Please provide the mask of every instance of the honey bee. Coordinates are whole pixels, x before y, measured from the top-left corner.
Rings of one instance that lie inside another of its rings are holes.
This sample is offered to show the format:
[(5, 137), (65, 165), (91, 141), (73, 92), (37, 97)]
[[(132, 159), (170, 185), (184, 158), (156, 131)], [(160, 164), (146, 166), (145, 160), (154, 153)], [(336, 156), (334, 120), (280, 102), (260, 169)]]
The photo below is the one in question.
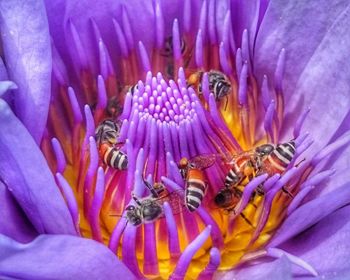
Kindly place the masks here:
[[(242, 195), (242, 191), (237, 187), (232, 187), (234, 188), (224, 188), (219, 191), (216, 195), (214, 199), (214, 201), (217, 207), (224, 210), (228, 213), (232, 211), (235, 215), (235, 207), (239, 202), (241, 199)], [(253, 225), (246, 216), (242, 213), (240, 213), (240, 215), (250, 226), (254, 227)], [(254, 196), (253, 194), (252, 199), (253, 201)], [(253, 205), (256, 207), (254, 204)]]
[[(266, 173), (269, 177), (275, 174), (282, 174), (292, 160), (295, 154), (295, 142), (292, 140), (288, 142), (275, 145), (271, 144), (263, 144), (250, 151), (241, 153), (233, 157), (229, 164), (231, 167), (225, 179), (225, 187), (217, 193), (214, 199), (215, 204), (220, 208), (230, 211), (235, 207), (242, 197), (242, 190), (238, 187), (248, 184), (243, 180), (248, 180), (248, 182), (256, 176)], [(253, 200), (256, 195), (264, 195), (264, 191), (261, 186), (258, 186), (256, 190), (253, 192), (251, 200)]]
[(144, 181), (151, 194), (150, 196), (143, 198), (138, 198), (132, 193), (132, 197), (136, 204), (136, 206), (130, 205), (126, 207), (126, 219), (134, 226), (138, 226), (142, 224), (151, 223), (164, 216), (163, 207), (163, 202), (168, 201), (173, 210), (173, 214), (177, 214), (181, 211), (183, 204), (182, 202), (183, 200), (179, 193), (175, 192), (167, 193), (165, 186), (161, 183), (157, 183), (153, 185), (149, 184), (145, 179)]
[(110, 98), (107, 103), (106, 112), (108, 116), (114, 119), (115, 118), (120, 115), (123, 109), (121, 103), (118, 98), (119, 97), (115, 96), (111, 98)]
[[(228, 100), (228, 95), (230, 94), (232, 87), (229, 78), (223, 73), (219, 71), (213, 70), (209, 70), (211, 71), (207, 72), (208, 76), (209, 87), (209, 91), (213, 93), (216, 101), (219, 101), (226, 97), (225, 111), (227, 106)], [(199, 71), (190, 75), (188, 79), (188, 86), (194, 87), (197, 92), (200, 96), (203, 94), (202, 89), (202, 78), (205, 71)]]
[[(174, 78), (174, 60), (173, 56), (174, 52), (173, 45), (173, 38), (174, 37), (170, 36), (166, 38), (164, 42), (164, 46), (160, 53), (164, 58), (166, 63), (165, 64), (165, 70), (166, 76), (170, 79)], [(187, 68), (190, 62), (192, 51), (192, 50), (188, 45), (183, 38), (181, 38), (180, 43), (180, 47), (182, 58), (183, 58), (184, 68)]]
[[(164, 42), (164, 46), (160, 53), (162, 56), (167, 57), (172, 57), (173, 55), (174, 50), (173, 49), (173, 38), (174, 37), (170, 36), (166, 38)], [(186, 42), (185, 44), (185, 40), (182, 38), (181, 37), (180, 44), (181, 54), (185, 54), (188, 48)]]
[(205, 195), (207, 188), (207, 183), (205, 179), (205, 175), (203, 169), (207, 168), (214, 164), (216, 159), (216, 155), (212, 154), (213, 155), (202, 155), (194, 157), (190, 160), (185, 157), (181, 159), (178, 165), (181, 175), (186, 182), (185, 197), (185, 204), (187, 208), (190, 212), (194, 212), (200, 205)]
[(112, 120), (106, 119), (99, 124), (95, 131), (95, 137), (100, 157), (105, 164), (111, 167), (119, 170), (123, 170), (127, 168), (128, 162), (127, 156), (124, 152), (120, 151), (120, 143), (116, 143), (119, 136), (120, 130), (120, 125)]
[(282, 174), (292, 160), (295, 154), (295, 143), (293, 140), (288, 142), (275, 145), (271, 144), (263, 144), (250, 151), (241, 153), (233, 157), (229, 164), (231, 168), (225, 179), (225, 186), (230, 187), (238, 185), (247, 177), (250, 181), (255, 176), (266, 173), (271, 176), (277, 173)]

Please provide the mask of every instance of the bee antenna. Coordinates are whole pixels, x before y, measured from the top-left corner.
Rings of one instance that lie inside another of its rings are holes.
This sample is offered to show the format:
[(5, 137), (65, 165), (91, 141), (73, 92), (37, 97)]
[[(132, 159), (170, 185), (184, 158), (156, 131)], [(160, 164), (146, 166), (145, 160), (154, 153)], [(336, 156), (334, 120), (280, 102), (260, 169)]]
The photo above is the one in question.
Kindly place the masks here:
[(226, 100), (225, 109), (224, 110), (226, 111), (228, 103), (228, 95), (226, 95)]

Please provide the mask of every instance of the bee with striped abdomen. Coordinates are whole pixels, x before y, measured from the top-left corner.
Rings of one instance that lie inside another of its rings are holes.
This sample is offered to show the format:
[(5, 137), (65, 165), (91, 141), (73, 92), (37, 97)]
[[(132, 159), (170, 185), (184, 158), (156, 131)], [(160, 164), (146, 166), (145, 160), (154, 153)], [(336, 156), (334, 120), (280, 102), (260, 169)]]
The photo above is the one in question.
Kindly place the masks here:
[(216, 159), (216, 155), (212, 154), (213, 155), (202, 155), (194, 157), (190, 160), (185, 157), (181, 159), (178, 165), (181, 175), (186, 182), (185, 191), (185, 204), (188, 210), (192, 212), (196, 210), (200, 205), (205, 195), (207, 188), (207, 184), (205, 176), (203, 169), (207, 168), (214, 164)]
[[(225, 110), (226, 110), (228, 99), (228, 95), (230, 94), (231, 90), (231, 84), (229, 78), (223, 73), (219, 71), (213, 70), (209, 70), (211, 71), (207, 72), (208, 76), (209, 87), (209, 91), (213, 93), (216, 101), (218, 102), (219, 101), (226, 97), (226, 101)], [(206, 73), (202, 71), (198, 71), (190, 75), (190, 76), (187, 81), (188, 82), (188, 86), (192, 86), (197, 92), (200, 96), (203, 94), (202, 89), (202, 79), (204, 73)]]
[[(215, 204), (220, 208), (228, 210), (232, 209), (236, 206), (240, 199), (245, 185), (255, 177), (264, 173), (268, 174), (269, 177), (275, 174), (282, 174), (286, 169), (292, 160), (295, 154), (295, 142), (292, 140), (288, 142), (275, 145), (271, 144), (263, 144), (250, 151), (244, 152), (234, 156), (228, 164), (230, 165), (230, 169), (225, 179), (225, 187), (217, 193), (214, 199)], [(264, 195), (264, 191), (260, 186), (252, 193), (252, 199), (254, 199), (255, 195)], [(243, 186), (241, 191), (238, 186)], [(289, 194), (285, 189), (284, 191)]]
[(101, 122), (98, 126), (95, 131), (95, 137), (100, 157), (105, 164), (111, 167), (116, 169), (123, 170), (127, 168), (128, 162), (127, 155), (120, 150), (121, 143), (117, 143), (120, 131), (120, 125), (112, 120), (108, 119)]

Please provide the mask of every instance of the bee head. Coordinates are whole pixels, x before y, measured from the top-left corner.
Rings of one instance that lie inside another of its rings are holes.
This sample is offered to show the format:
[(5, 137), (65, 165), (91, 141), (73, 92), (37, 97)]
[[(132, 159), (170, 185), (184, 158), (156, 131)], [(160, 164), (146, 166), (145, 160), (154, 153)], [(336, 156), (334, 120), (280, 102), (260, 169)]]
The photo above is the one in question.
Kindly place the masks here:
[(136, 210), (135, 206), (131, 205), (130, 205), (126, 207), (126, 215), (127, 219), (133, 226), (137, 226), (141, 224), (142, 222), (141, 218)]
[(179, 161), (178, 167), (181, 169), (185, 169), (188, 165), (189, 163), (187, 158), (186, 157), (182, 157), (184, 158), (181, 158), (180, 163)]

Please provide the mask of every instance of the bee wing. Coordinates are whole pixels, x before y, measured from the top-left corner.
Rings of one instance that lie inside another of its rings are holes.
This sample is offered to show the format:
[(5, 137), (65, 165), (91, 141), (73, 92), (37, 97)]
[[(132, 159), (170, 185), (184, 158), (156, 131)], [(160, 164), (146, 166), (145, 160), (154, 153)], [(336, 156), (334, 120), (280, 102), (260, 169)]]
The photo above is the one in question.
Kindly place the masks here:
[(162, 205), (165, 202), (169, 203), (170, 206), (174, 215), (176, 215), (182, 212), (185, 206), (184, 199), (184, 190), (180, 190), (172, 192), (171, 192), (166, 195), (158, 199), (161, 200)]
[(254, 157), (254, 151), (250, 150), (252, 151), (245, 151), (238, 154), (232, 156), (231, 154), (231, 158), (226, 162), (226, 164), (231, 165), (233, 165), (238, 159), (242, 159), (245, 158), (250, 159), (253, 155)]
[(218, 157), (218, 155), (216, 154), (203, 154), (205, 155), (200, 155), (195, 157), (190, 160), (190, 164), (194, 165), (195, 168), (202, 169), (208, 168), (214, 164)]

